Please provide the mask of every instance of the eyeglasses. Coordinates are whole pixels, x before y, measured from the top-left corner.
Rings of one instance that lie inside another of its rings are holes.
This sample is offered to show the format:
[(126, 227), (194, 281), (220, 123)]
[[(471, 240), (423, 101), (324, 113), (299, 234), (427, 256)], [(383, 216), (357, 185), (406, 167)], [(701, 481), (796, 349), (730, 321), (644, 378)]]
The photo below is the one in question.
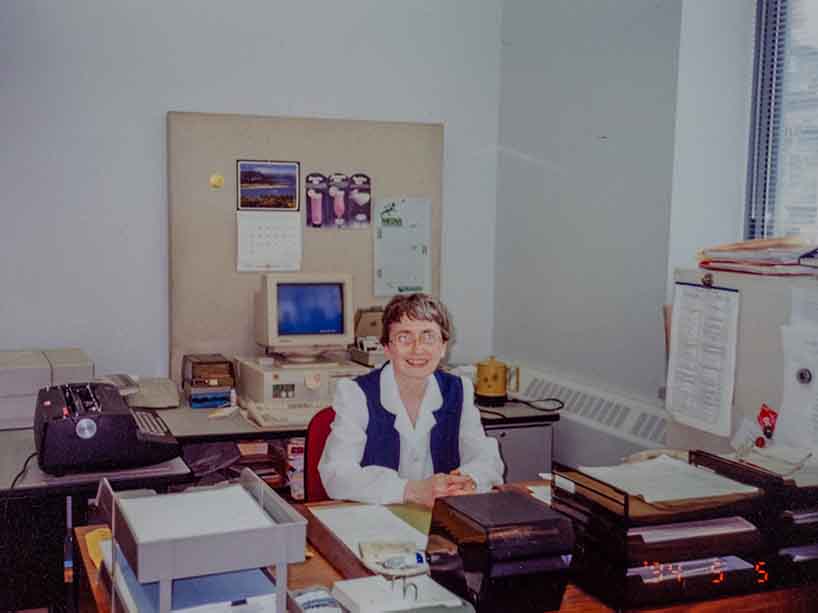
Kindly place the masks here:
[(417, 335), (407, 332), (401, 332), (391, 337), (390, 341), (403, 348), (408, 348), (418, 343), (423, 346), (435, 346), (442, 340), (440, 335), (436, 332), (431, 330), (426, 330)]

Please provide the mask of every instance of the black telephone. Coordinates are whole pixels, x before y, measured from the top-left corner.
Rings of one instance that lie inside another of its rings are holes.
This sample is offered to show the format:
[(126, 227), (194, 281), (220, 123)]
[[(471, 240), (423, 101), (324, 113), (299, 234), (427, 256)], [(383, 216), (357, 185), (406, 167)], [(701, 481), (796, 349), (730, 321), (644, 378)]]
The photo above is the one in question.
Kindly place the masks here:
[(104, 469), (121, 469), (138, 467), (165, 461), (180, 455), (179, 445), (162, 419), (152, 411), (129, 408), (114, 385), (96, 382), (88, 383), (73, 383), (43, 388), (39, 391), (34, 423), (35, 444), (38, 452), (38, 464), (43, 471), (58, 475), (68, 472), (85, 472)]

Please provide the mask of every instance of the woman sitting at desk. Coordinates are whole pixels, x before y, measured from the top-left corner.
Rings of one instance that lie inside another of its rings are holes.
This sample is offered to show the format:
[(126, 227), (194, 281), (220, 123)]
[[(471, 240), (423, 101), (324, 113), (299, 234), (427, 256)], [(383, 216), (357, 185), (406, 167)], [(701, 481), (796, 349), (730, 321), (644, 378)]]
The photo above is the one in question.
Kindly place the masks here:
[(487, 489), (502, 482), (503, 466), (495, 440), (485, 435), (473, 398), (473, 384), (467, 379), (437, 370), (451, 334), (447, 309), (436, 299), (423, 293), (394, 297), (384, 309), (382, 341), (388, 362), (382, 367), (355, 379), (338, 381), (333, 405), (336, 415), (319, 466), (322, 482), (330, 497), (383, 504), (411, 502), (431, 507), (436, 497), (469, 493)]

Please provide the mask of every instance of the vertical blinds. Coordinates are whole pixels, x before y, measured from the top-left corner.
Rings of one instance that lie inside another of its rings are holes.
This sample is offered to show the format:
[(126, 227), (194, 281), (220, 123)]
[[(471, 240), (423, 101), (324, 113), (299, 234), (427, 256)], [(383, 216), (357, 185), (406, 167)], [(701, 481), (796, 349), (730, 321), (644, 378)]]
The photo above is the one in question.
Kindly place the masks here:
[(818, 240), (818, 2), (814, 0), (757, 0), (755, 65), (752, 132), (750, 141), (745, 238), (758, 238), (800, 234), (812, 240)]
[(745, 225), (745, 239), (769, 237), (775, 233), (774, 219), (776, 206), (782, 97), (786, 54), (786, 46), (789, 0), (757, 0), (755, 53), (752, 116), (747, 192), (747, 211)]

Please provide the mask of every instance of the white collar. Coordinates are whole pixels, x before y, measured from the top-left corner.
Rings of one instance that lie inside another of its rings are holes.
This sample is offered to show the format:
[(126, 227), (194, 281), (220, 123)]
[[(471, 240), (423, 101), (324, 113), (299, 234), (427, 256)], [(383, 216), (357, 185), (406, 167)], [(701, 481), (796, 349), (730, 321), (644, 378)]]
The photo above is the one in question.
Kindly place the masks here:
[[(408, 422), (408, 416), (404, 405), (400, 397), (398, 385), (394, 374), (394, 370), (391, 363), (387, 363), (381, 372), (380, 383), (381, 404), (388, 411), (400, 417), (402, 416)], [(421, 404), (416, 427), (426, 420), (426, 415), (431, 417), (431, 413), (437, 410), (442, 406), (443, 400), (439, 386), (435, 377), (432, 373), (427, 379), (426, 389)], [(436, 420), (431, 419), (432, 426)]]

